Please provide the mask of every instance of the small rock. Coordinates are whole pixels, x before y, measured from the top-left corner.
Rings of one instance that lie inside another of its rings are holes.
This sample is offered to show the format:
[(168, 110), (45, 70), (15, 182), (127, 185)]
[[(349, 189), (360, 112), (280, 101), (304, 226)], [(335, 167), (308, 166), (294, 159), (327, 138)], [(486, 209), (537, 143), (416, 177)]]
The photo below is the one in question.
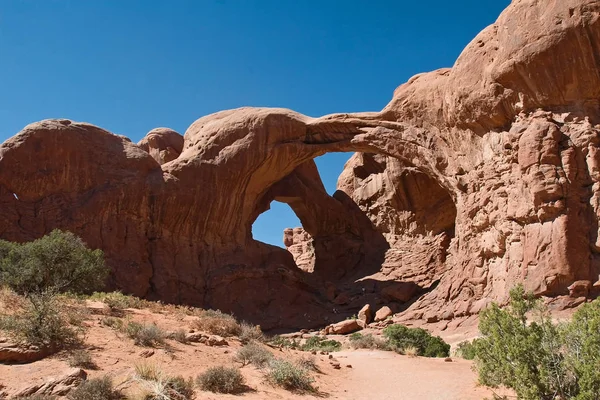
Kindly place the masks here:
[(389, 306), (382, 306), (375, 314), (374, 321), (377, 322), (386, 320), (389, 317), (393, 315), (393, 313)]
[(209, 337), (199, 332), (192, 332), (185, 335), (186, 341), (191, 342), (200, 342), (204, 339), (205, 340)]
[(329, 359), (333, 359), (333, 355), (330, 354), (328, 357)]
[(346, 367), (348, 368), (352, 368), (352, 365), (351, 364), (347, 364)]
[(317, 355), (317, 353), (314, 349), (313, 351), (311, 351), (312, 356), (313, 355)]
[(446, 362), (453, 362), (452, 358), (450, 357), (448, 357), (443, 360)]
[(217, 335), (213, 335), (209, 337), (208, 338), (206, 342), (209, 346), (227, 346), (228, 342), (222, 337)]

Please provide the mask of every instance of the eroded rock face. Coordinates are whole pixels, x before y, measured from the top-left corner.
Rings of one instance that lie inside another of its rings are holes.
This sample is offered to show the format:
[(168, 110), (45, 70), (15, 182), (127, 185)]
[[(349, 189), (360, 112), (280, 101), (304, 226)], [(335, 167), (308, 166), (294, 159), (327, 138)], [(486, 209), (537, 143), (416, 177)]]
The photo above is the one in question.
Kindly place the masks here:
[[(32, 124), (0, 146), (0, 238), (21, 241), (39, 237), (55, 228), (68, 229), (81, 236), (90, 246), (103, 248), (114, 271), (112, 285), (140, 296), (222, 309), (267, 328), (276, 326), (309, 327), (323, 322), (336, 291), (329, 282), (351, 284), (361, 277), (387, 281), (385, 287), (413, 287), (410, 299), (429, 289), (408, 311), (429, 321), (477, 312), (491, 300), (505, 301), (509, 288), (519, 281), (538, 294), (563, 295), (574, 281), (590, 281), (594, 289), (599, 274), (600, 164), (600, 71), (600, 3), (590, 0), (517, 0), (466, 47), (453, 68), (415, 76), (395, 91), (392, 101), (379, 113), (337, 114), (314, 119), (283, 109), (246, 108), (224, 111), (201, 118), (188, 127), (181, 143), (175, 132), (152, 132), (138, 145), (96, 127), (66, 120), (50, 120)], [(298, 269), (290, 252), (252, 240), (251, 225), (273, 200), (290, 203), (314, 243), (313, 274)], [(359, 151), (350, 161), (333, 196), (326, 194), (311, 159), (330, 151)]]
[(148, 133), (138, 144), (143, 150), (147, 152), (161, 165), (176, 159), (181, 154), (184, 143), (184, 137), (172, 129), (166, 128), (155, 128)]

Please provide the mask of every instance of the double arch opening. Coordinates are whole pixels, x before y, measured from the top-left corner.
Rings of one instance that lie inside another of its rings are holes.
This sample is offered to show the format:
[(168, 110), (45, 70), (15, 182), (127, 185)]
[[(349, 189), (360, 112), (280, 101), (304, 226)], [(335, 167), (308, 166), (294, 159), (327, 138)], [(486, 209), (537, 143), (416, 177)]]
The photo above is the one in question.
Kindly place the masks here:
[[(279, 226), (269, 233), (270, 243), (283, 248), (292, 254), (296, 266), (303, 271), (330, 281), (355, 281), (380, 273), (385, 269), (392, 270), (394, 279), (409, 280), (426, 287), (439, 280), (440, 264), (445, 262), (450, 242), (455, 233), (456, 207), (449, 191), (434, 177), (422, 169), (394, 157), (372, 153), (357, 153), (351, 157), (350, 164), (344, 172), (353, 181), (354, 187), (331, 191), (334, 184), (329, 173), (328, 192), (323, 182), (316, 163), (312, 160), (303, 163), (291, 173), (270, 187), (263, 199), (262, 211), (253, 222), (253, 227), (261, 224), (263, 218), (270, 213), (276, 214), (276, 218), (291, 210), (291, 221), (297, 220), (300, 224), (296, 226)], [(429, 253), (432, 270), (420, 273), (428, 278), (415, 276), (415, 265), (410, 265), (415, 255), (410, 252), (417, 245), (419, 251)], [(262, 235), (270, 227), (262, 224)], [(338, 165), (333, 168), (341, 171), (343, 167)], [(273, 203), (276, 211), (270, 210)]]

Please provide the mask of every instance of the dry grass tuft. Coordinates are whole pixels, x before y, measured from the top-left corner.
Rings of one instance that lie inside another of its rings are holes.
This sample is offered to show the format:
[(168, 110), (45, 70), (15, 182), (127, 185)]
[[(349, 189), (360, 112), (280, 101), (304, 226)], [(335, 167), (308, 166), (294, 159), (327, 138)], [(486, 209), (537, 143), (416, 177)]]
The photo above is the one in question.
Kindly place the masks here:
[(75, 350), (71, 352), (69, 360), (68, 359), (69, 366), (74, 367), (78, 367), (86, 369), (95, 369), (98, 367), (93, 360), (91, 354), (84, 350)]
[(411, 346), (407, 346), (409, 347), (405, 347), (402, 351), (402, 354), (406, 355), (410, 357), (417, 357), (419, 354), (419, 350), (417, 347)]
[(133, 339), (135, 344), (138, 345), (148, 347), (153, 347), (164, 344), (166, 333), (156, 325), (152, 324), (142, 324), (131, 321), (123, 328), (125, 334), (129, 337)]
[(242, 367), (248, 364), (252, 364), (258, 368), (261, 368), (267, 365), (273, 358), (272, 353), (264, 347), (258, 344), (254, 343), (249, 343), (238, 350), (234, 358), (238, 362), (242, 363)]
[(239, 369), (232, 367), (217, 366), (219, 367), (212, 367), (197, 377), (196, 382), (202, 390), (218, 393), (227, 393), (234, 394), (241, 393), (246, 390), (245, 380)]
[(206, 332), (224, 337), (237, 336), (242, 332), (241, 326), (233, 316), (220, 311), (208, 310), (204, 310), (193, 324), (194, 328)]

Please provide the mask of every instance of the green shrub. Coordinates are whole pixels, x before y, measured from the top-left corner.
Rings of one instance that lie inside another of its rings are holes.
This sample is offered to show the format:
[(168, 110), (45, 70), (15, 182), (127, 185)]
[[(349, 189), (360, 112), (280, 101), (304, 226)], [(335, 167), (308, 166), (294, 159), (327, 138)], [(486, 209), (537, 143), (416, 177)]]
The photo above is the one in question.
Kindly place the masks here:
[[(479, 329), (483, 335), (474, 343), (476, 365), (481, 383), (493, 387), (503, 386), (513, 389), (519, 399), (531, 400), (538, 399), (594, 399), (600, 397), (600, 391), (592, 388), (590, 397), (580, 392), (579, 383), (583, 377), (577, 376), (580, 372), (574, 369), (569, 369), (570, 363), (565, 360), (581, 360), (580, 355), (570, 353), (571, 349), (570, 345), (564, 342), (569, 332), (578, 331), (581, 326), (578, 320), (574, 319), (572, 326), (565, 328), (565, 335), (561, 335), (559, 327), (553, 324), (549, 316), (531, 294), (526, 294), (521, 285), (511, 290), (511, 300), (509, 306), (503, 310), (494, 303), (480, 314)], [(585, 367), (600, 382), (598, 363), (598, 352), (595, 353), (596, 364), (592, 367)], [(528, 323), (527, 312), (532, 312), (537, 316), (536, 320)], [(600, 333), (595, 331), (596, 339)]]
[(72, 233), (55, 230), (49, 234), (39, 239), (21, 244), (9, 244), (3, 241), (0, 247), (0, 281), (7, 285), (20, 294), (24, 294), (52, 292), (63, 292), (88, 293), (103, 287), (109, 271), (104, 263), (102, 250), (89, 250), (83, 241)]
[(341, 343), (338, 341), (329, 339), (329, 340), (323, 338), (318, 336), (311, 336), (300, 348), (301, 350), (306, 351), (325, 351), (330, 352), (337, 351), (341, 349)]
[(233, 316), (222, 312), (218, 310), (205, 310), (200, 313), (198, 319), (194, 323), (194, 327), (202, 331), (225, 337), (234, 336), (238, 336), (241, 332), (241, 326)]
[(445, 342), (439, 337), (435, 337), (423, 329), (419, 328), (409, 328), (402, 325), (396, 324), (386, 327), (383, 331), (384, 336), (388, 339), (390, 346), (397, 349), (401, 352), (408, 348), (413, 347), (418, 350), (418, 354), (427, 357), (449, 357), (450, 345)]
[(476, 354), (475, 344), (477, 340), (478, 339), (476, 339), (471, 342), (467, 341), (460, 342), (457, 346), (456, 350), (456, 354), (457, 356), (467, 360), (472, 360), (475, 358)]
[(80, 339), (79, 334), (81, 329), (70, 325), (68, 319), (68, 314), (62, 309), (55, 296), (48, 294), (30, 294), (24, 309), (20, 312), (12, 315), (0, 317), (0, 329), (7, 331), (10, 335), (18, 341), (38, 346), (44, 348), (52, 348), (56, 349), (60, 348), (69, 347), (80, 343)]
[(119, 311), (128, 308), (136, 308), (140, 309), (145, 307), (147, 305), (147, 301), (141, 299), (135, 296), (127, 295), (117, 291), (108, 293), (102, 292), (95, 292), (88, 298), (91, 300), (101, 301), (107, 305), (111, 311)]
[(160, 328), (153, 324), (142, 324), (131, 321), (123, 328), (127, 336), (134, 340), (134, 344), (142, 346), (151, 347), (164, 344), (166, 333)]
[(291, 340), (286, 338), (279, 335), (275, 335), (268, 341), (270, 344), (284, 348), (297, 349), (300, 347), (299, 343), (294, 339)]
[(70, 353), (70, 357), (68, 362), (70, 367), (78, 367), (88, 369), (96, 369), (97, 367), (93, 360), (91, 356), (87, 351), (83, 350), (76, 350)]
[(586, 400), (600, 398), (600, 300), (597, 299), (591, 303), (583, 305), (573, 316), (572, 321), (561, 328), (561, 343), (564, 347), (565, 368), (569, 371), (569, 375), (576, 377), (576, 381), (570, 391), (577, 394), (576, 399)]
[(269, 361), (273, 359), (272, 353), (265, 348), (258, 344), (254, 343), (249, 343), (238, 350), (234, 359), (239, 362), (244, 366), (248, 364), (252, 364), (257, 367), (260, 368), (264, 367)]
[(119, 391), (113, 388), (112, 380), (106, 376), (101, 378), (88, 379), (75, 389), (70, 392), (67, 397), (70, 400), (121, 400), (123, 397)]
[(374, 349), (389, 350), (389, 347), (387, 343), (381, 339), (375, 337), (371, 334), (363, 335), (361, 333), (355, 332), (349, 336), (350, 342), (350, 346), (354, 349)]
[(312, 385), (314, 381), (309, 375), (308, 371), (300, 366), (294, 364), (288, 361), (276, 359), (270, 362), (266, 376), (267, 380), (273, 384), (289, 390), (305, 392), (311, 392), (316, 391)]
[(234, 394), (243, 392), (246, 388), (244, 378), (239, 369), (220, 366), (216, 367), (212, 367), (197, 377), (196, 381), (202, 390), (218, 393), (230, 393)]

